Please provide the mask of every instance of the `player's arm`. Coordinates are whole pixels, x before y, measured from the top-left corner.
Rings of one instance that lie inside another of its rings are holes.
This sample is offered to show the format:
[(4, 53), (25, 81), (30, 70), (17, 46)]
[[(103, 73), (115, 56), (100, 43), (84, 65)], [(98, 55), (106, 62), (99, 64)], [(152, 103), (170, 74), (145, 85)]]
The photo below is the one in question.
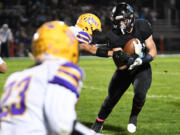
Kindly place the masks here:
[(48, 84), (48, 88), (46, 92), (45, 102), (44, 104), (45, 116), (47, 119), (48, 124), (49, 124), (52, 131), (58, 135), (62, 134), (69, 135), (71, 134), (73, 126), (73, 123), (76, 119), (75, 105), (76, 99), (75, 95), (71, 94), (71, 91), (57, 84), (50, 84), (52, 83)]
[(104, 135), (102, 134), (96, 133), (96, 132), (92, 130), (80, 123), (76, 121), (74, 123), (73, 133), (72, 131), (71, 135)]
[(82, 44), (79, 44), (81, 50), (84, 50), (90, 53), (91, 54), (101, 57), (109, 57), (113, 56), (113, 51), (111, 50), (109, 50), (105, 48), (97, 47), (97, 45), (92, 45), (84, 43), (80, 43)]
[(47, 119), (48, 123), (53, 131), (54, 132), (58, 135), (62, 135), (60, 134), (67, 135), (87, 135), (85, 134), (92, 135), (99, 135), (87, 127), (76, 121), (76, 115), (75, 106), (77, 102), (77, 96), (72, 90), (59, 85), (59, 84), (48, 83), (48, 89), (46, 93), (45, 102), (44, 104), (45, 116)]
[(152, 27), (150, 23), (146, 20), (145, 20), (142, 22), (141, 33), (143, 36), (143, 38), (145, 41), (146, 48), (148, 51), (147, 55), (144, 57), (143, 62), (149, 62), (156, 58), (157, 52), (155, 42), (154, 42), (152, 34), (153, 33), (152, 31)]
[(148, 50), (148, 54), (151, 55), (152, 59), (152, 60), (156, 58), (157, 52), (155, 43), (153, 39), (153, 38), (152, 34), (148, 39), (145, 40), (146, 47)]
[[(113, 57), (113, 59), (115, 63), (118, 68), (118, 69), (123, 70), (130, 66), (130, 65), (134, 63), (135, 59), (141, 55), (142, 51), (142, 45), (138, 39), (138, 43), (133, 42), (134, 48), (135, 48), (135, 52), (134, 55), (130, 55), (124, 52), (122, 49), (116, 48), (116, 50), (114, 50)], [(122, 61), (124, 63), (125, 64), (121, 66)]]
[(157, 52), (155, 43), (153, 39), (153, 36), (152, 35), (146, 39), (145, 42), (148, 53), (146, 54), (145, 55), (143, 58), (137, 58), (131, 66), (130, 64), (129, 70), (131, 70), (135, 67), (143, 64), (149, 63), (156, 58)]
[(3, 61), (1, 57), (0, 58), (0, 73), (6, 73), (7, 67), (6, 68), (6, 63)]

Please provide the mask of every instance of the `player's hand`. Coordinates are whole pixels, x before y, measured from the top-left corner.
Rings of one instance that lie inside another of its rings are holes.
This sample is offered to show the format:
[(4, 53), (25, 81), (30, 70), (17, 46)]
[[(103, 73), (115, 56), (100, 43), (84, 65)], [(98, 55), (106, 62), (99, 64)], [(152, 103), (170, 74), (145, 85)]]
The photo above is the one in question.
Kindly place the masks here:
[(134, 40), (133, 43), (135, 50), (135, 55), (136, 53), (139, 57), (140, 56), (142, 52), (142, 46), (141, 42), (137, 39), (138, 43), (137, 44)]
[(137, 66), (142, 65), (142, 59), (140, 58), (136, 58), (134, 62), (134, 63), (129, 66), (128, 70), (132, 70), (133, 69)]

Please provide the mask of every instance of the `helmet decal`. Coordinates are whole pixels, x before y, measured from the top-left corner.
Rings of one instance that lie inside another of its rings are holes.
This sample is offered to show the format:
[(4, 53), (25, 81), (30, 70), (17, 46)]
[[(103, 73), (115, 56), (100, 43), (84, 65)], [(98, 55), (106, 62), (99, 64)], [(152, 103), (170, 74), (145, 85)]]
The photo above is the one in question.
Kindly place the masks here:
[(93, 24), (95, 24), (98, 28), (98, 23), (95, 21), (93, 17), (89, 17), (87, 21), (90, 25)]
[(86, 32), (90, 35), (92, 35), (95, 30), (101, 31), (101, 22), (99, 18), (95, 15), (90, 13), (86, 13), (81, 15), (80, 15), (77, 21), (76, 26), (80, 27), (82, 30)]
[(129, 5), (127, 5), (127, 9), (131, 11), (132, 13), (133, 11), (133, 10), (131, 6)]

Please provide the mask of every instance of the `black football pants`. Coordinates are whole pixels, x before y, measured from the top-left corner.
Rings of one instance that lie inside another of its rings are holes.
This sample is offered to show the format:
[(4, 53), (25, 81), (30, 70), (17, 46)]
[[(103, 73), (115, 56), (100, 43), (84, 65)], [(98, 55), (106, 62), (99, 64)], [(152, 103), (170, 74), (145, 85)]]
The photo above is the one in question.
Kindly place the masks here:
[[(152, 79), (152, 75), (151, 68), (149, 64), (145, 64), (147, 65), (143, 65), (134, 70), (130, 71), (126, 70), (116, 70), (110, 82), (108, 90), (108, 95), (104, 101), (104, 103), (103, 103), (99, 113), (98, 112), (98, 117), (101, 119), (105, 120), (108, 116), (121, 97), (128, 88), (130, 86), (131, 82), (134, 88), (134, 94), (133, 103), (136, 102), (134, 103), (141, 108), (143, 107), (145, 101), (146, 95), (147, 92), (150, 87)], [(132, 114), (133, 116), (132, 112), (134, 113), (133, 110), (137, 110), (132, 108), (131, 116)], [(138, 114), (136, 114), (137, 116), (141, 109), (140, 108), (139, 112), (134, 112)], [(132, 105), (135, 106), (137, 106), (136, 105)]]

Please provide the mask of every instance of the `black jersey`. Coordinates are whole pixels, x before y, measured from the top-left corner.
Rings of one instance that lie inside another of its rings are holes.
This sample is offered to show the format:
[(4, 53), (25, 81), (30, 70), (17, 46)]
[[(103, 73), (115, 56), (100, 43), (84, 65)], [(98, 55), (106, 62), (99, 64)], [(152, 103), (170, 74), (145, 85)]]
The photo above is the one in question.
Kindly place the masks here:
[(134, 24), (132, 33), (127, 34), (123, 35), (121, 34), (120, 30), (112, 30), (112, 32), (107, 36), (109, 37), (107, 37), (110, 44), (110, 48), (114, 48), (119, 47), (123, 48), (127, 42), (128, 41), (133, 38), (138, 38), (142, 44), (143, 43), (144, 43), (147, 38), (151, 35), (152, 35), (152, 30), (151, 25), (147, 20), (141, 19), (136, 19)]

